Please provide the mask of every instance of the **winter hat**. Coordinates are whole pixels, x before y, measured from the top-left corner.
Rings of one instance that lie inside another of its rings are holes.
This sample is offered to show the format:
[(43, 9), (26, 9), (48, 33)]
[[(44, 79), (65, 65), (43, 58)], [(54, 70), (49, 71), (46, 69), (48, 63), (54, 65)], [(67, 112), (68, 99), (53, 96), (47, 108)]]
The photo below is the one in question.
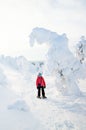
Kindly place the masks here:
[(42, 76), (42, 73), (39, 73), (38, 76)]

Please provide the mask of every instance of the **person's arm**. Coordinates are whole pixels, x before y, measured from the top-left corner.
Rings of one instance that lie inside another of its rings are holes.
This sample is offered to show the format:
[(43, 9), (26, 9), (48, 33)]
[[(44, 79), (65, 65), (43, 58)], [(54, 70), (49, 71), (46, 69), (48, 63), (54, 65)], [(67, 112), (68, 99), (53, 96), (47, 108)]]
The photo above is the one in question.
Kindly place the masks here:
[(43, 87), (47, 88), (46, 87), (46, 83), (43, 77)]
[(38, 85), (38, 78), (37, 76), (36, 83), (36, 88)]

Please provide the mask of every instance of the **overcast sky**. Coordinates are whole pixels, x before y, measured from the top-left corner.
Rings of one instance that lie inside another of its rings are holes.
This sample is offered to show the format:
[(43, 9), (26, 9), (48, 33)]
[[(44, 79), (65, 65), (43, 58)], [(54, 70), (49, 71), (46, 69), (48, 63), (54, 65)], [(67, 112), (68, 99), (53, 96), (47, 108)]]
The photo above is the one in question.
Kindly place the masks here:
[(78, 41), (80, 36), (83, 35), (85, 35), (86, 37), (86, 0), (0, 0), (0, 54), (15, 56), (19, 55), (23, 55), (27, 58), (31, 60), (41, 60), (45, 58), (45, 55), (47, 51), (47, 46), (45, 45), (35, 45), (35, 46), (31, 48), (29, 45), (29, 36), (31, 32), (34, 27), (42, 27), (58, 33), (59, 34), (66, 33), (70, 41)]

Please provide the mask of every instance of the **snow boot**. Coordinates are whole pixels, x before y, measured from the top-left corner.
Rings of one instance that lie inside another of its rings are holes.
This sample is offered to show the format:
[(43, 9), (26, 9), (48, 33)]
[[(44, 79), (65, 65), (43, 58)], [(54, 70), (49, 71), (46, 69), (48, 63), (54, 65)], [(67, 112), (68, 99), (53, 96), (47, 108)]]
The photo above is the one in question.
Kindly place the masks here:
[(44, 96), (42, 98), (44, 99), (48, 97)]
[(39, 97), (38, 95), (37, 98), (41, 99), (40, 95)]

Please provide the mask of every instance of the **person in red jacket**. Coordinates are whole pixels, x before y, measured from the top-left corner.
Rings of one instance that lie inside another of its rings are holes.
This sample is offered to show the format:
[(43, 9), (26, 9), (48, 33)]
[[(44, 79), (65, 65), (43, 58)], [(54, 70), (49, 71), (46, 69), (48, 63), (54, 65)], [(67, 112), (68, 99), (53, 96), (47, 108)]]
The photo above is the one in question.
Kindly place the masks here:
[(36, 80), (36, 86), (38, 90), (38, 94), (37, 97), (40, 98), (42, 98), (40, 97), (41, 95), (41, 90), (42, 92), (42, 97), (44, 98), (46, 98), (44, 88), (46, 88), (46, 84), (44, 79), (42, 75), (42, 73), (39, 73)]

